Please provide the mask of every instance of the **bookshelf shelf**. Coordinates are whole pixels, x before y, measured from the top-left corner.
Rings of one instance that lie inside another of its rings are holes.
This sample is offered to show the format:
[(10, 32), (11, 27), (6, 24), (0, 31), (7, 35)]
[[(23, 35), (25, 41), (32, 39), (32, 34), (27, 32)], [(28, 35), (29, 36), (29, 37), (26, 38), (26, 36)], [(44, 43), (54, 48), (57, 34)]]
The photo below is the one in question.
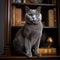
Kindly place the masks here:
[(57, 5), (53, 4), (36, 4), (32, 3), (34, 4), (30, 3), (12, 3), (12, 5), (17, 5), (21, 6), (19, 5), (26, 6), (50, 6), (55, 7)]

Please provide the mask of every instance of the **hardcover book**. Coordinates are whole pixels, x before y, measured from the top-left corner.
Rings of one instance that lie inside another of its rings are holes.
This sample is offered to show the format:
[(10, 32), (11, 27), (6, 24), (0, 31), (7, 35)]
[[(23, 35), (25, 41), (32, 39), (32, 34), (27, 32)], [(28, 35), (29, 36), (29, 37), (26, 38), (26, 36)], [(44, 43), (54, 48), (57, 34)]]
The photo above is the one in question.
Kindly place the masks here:
[(20, 8), (16, 8), (15, 15), (15, 26), (20, 26), (21, 25), (22, 15), (22, 9)]
[(14, 7), (13, 9), (13, 13), (12, 24), (14, 26), (20, 26), (21, 25), (22, 15), (22, 10), (23, 9), (19, 8)]
[(50, 27), (54, 27), (54, 10), (53, 9), (49, 9), (48, 12), (48, 26)]

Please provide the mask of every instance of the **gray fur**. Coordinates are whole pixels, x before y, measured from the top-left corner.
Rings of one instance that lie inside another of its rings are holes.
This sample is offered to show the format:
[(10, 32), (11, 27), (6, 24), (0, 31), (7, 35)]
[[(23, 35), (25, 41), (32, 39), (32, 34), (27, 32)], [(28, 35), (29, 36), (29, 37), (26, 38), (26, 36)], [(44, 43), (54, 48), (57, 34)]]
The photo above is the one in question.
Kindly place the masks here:
[(42, 20), (42, 16), (39, 10), (41, 8), (39, 7), (36, 9), (31, 9), (28, 7), (26, 7), (26, 12), (25, 17), (26, 23), (24, 27), (18, 31), (14, 40), (13, 41), (13, 45), (14, 49), (17, 53), (21, 53), (27, 56), (28, 57), (32, 57), (32, 50), (34, 54), (35, 55), (39, 57), (40, 57), (40, 54), (38, 54), (37, 50), (39, 47), (42, 34), (43, 26), (41, 20)]

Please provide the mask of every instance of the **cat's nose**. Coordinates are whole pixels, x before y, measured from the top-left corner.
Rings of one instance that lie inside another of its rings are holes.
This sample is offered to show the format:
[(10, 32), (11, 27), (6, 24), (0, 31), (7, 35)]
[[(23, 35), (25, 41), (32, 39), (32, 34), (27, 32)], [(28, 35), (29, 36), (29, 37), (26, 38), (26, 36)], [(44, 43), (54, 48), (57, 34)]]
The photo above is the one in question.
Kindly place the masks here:
[(34, 20), (34, 17), (31, 18)]
[(33, 20), (36, 20), (36, 16), (34, 15), (32, 16)]

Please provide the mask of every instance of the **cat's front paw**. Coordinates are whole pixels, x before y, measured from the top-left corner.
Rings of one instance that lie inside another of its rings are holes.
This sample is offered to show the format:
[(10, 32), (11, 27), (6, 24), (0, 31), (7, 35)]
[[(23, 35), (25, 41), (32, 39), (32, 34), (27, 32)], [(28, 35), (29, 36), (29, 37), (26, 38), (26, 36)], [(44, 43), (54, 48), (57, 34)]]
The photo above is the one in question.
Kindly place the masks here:
[(36, 54), (36, 55), (39, 59), (42, 55), (40, 54)]
[(42, 56), (42, 55), (38, 53), (35, 53), (33, 54), (39, 58)]
[(25, 55), (30, 58), (32, 57), (32, 53), (30, 53)]

